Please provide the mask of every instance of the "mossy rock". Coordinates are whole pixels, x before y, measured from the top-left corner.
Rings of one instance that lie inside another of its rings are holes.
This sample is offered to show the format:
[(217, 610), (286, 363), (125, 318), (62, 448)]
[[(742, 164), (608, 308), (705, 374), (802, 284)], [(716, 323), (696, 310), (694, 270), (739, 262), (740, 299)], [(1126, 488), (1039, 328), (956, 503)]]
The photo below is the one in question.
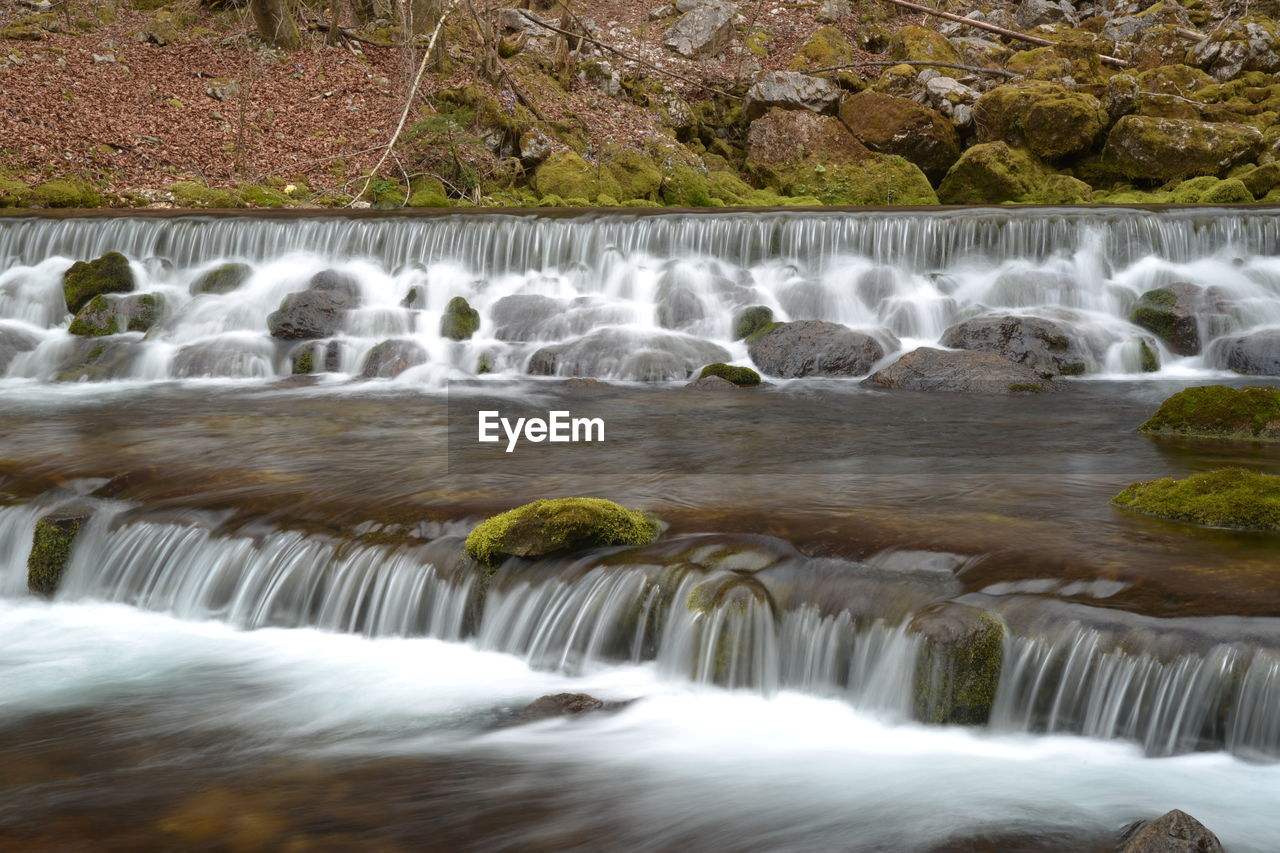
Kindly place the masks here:
[(113, 335), (124, 331), (144, 332), (150, 329), (164, 312), (164, 297), (156, 292), (122, 297), (97, 295), (77, 313), (68, 329), (69, 334), (85, 337), (97, 337)]
[(979, 142), (1003, 141), (1015, 148), (1025, 148), (1038, 158), (1050, 161), (1088, 151), (1110, 123), (1101, 101), (1091, 95), (1069, 89), (1059, 84), (1046, 82), (1027, 82), (998, 87), (981, 96), (974, 106), (974, 122)]
[(702, 368), (699, 378), (714, 376), (725, 380), (739, 386), (751, 386), (760, 384), (761, 379), (759, 374), (749, 367), (733, 366), (722, 363), (713, 363)]
[(563, 151), (552, 154), (534, 172), (533, 184), (541, 197), (555, 196), (564, 199), (593, 199), (602, 193), (621, 197), (621, 188), (608, 171), (590, 164), (574, 151)]
[(768, 306), (750, 306), (738, 312), (733, 319), (733, 340), (749, 339), (754, 335), (775, 325), (773, 312)]
[(946, 204), (1003, 203), (1076, 204), (1091, 200), (1092, 189), (1080, 180), (1054, 172), (1027, 151), (1010, 148), (1005, 142), (992, 142), (976, 145), (965, 151), (940, 184), (937, 196)]
[(783, 189), (790, 195), (811, 195), (825, 205), (870, 206), (897, 205), (937, 205), (938, 198), (925, 174), (913, 163), (898, 155), (872, 154), (861, 162), (843, 165), (802, 167), (785, 174)]
[(1280, 388), (1269, 386), (1251, 386), (1242, 388), (1215, 385), (1189, 388), (1175, 394), (1166, 400), (1152, 417), (1138, 428), (1143, 433), (1234, 439), (1280, 440)]
[(1187, 356), (1199, 354), (1202, 346), (1196, 309), (1203, 299), (1201, 287), (1183, 282), (1175, 282), (1166, 287), (1154, 289), (1143, 293), (1129, 317), (1130, 322), (1151, 332), (1163, 340), (1175, 354)]
[(316, 359), (315, 346), (311, 344), (306, 344), (292, 351), (290, 356), (291, 370), (291, 375), (309, 375), (316, 372)]
[(1183, 204), (1197, 204), (1201, 202), (1204, 195), (1220, 183), (1219, 179), (1212, 176), (1202, 176), (1184, 180), (1178, 183), (1169, 194), (1169, 202)]
[(409, 197), (406, 204), (408, 207), (421, 208), (435, 208), (450, 207), (452, 203), (446, 195), (429, 190), (422, 190), (414, 193)]
[(659, 199), (663, 180), (663, 172), (654, 158), (633, 149), (607, 150), (603, 158), (603, 168), (618, 188), (616, 193), (609, 193), (622, 202), (634, 200), (655, 201)]
[(440, 322), (440, 336), (457, 341), (462, 341), (470, 339), (480, 327), (480, 317), (479, 312), (472, 308), (464, 297), (458, 296), (452, 298), (448, 304)]
[(126, 293), (134, 290), (135, 282), (127, 258), (118, 252), (109, 252), (91, 262), (78, 261), (71, 266), (64, 275), (63, 290), (67, 308), (72, 313), (77, 313), (96, 296), (109, 293)]
[(667, 205), (685, 207), (705, 207), (712, 206), (712, 198), (706, 176), (690, 166), (682, 164), (676, 164), (663, 182), (661, 190), (662, 199)]
[(1140, 364), (1142, 372), (1149, 373), (1154, 373), (1159, 371), (1161, 367), (1161, 363), (1159, 355), (1156, 349), (1149, 343), (1145, 340), (1139, 340), (1139, 348)]
[(954, 48), (946, 37), (935, 31), (918, 25), (907, 25), (894, 32), (889, 45), (889, 57), (894, 60), (929, 61), (936, 62), (959, 63), (960, 59)]
[(1254, 196), (1240, 179), (1227, 179), (1218, 182), (1215, 186), (1202, 195), (1200, 202), (1204, 204), (1222, 204), (1249, 203), (1254, 201)]
[(74, 179), (59, 179), (41, 183), (32, 188), (29, 200), (29, 205), (56, 208), (95, 208), (104, 205), (104, 199), (92, 185), (85, 181)]
[(51, 596), (56, 592), (70, 558), (74, 542), (83, 525), (88, 520), (88, 514), (72, 511), (46, 515), (37, 521), (34, 531), (31, 551), (27, 562), (29, 591), (36, 595)]
[(975, 607), (954, 602), (946, 602), (928, 607), (916, 615), (908, 625), (908, 633), (921, 637), (921, 644), (913, 676), (913, 712), (918, 721), (935, 724), (985, 725), (989, 720), (999, 681), (1003, 659), (1004, 624), (994, 616)]
[(1263, 136), (1256, 128), (1241, 124), (1209, 122), (1185, 119), (1166, 119), (1130, 115), (1122, 117), (1111, 129), (1103, 154), (1125, 177), (1150, 180), (1166, 180), (1196, 175), (1220, 176), (1236, 165), (1254, 159), (1262, 148)]
[(1280, 162), (1272, 162), (1238, 175), (1239, 179), (1255, 199), (1262, 199), (1270, 192), (1280, 185)]
[(631, 510), (604, 499), (574, 497), (536, 501), (492, 517), (476, 526), (467, 537), (465, 547), (466, 554), (484, 565), (492, 567), (507, 557), (532, 558), (593, 548), (623, 545), (645, 545), (656, 539), (659, 529), (657, 522), (645, 513)]
[(1116, 505), (1152, 516), (1217, 528), (1267, 531), (1280, 530), (1280, 476), (1261, 474), (1238, 468), (1225, 468), (1194, 475), (1181, 480), (1169, 478), (1132, 484), (1112, 500)]
[(954, 125), (939, 112), (909, 99), (870, 91), (864, 91), (847, 98), (840, 105), (839, 116), (851, 133), (872, 151), (904, 157), (919, 167), (931, 181), (939, 181), (960, 156), (961, 144)]
[(189, 287), (189, 293), (194, 296), (202, 294), (225, 294), (239, 289), (252, 274), (252, 269), (248, 264), (233, 262), (227, 262), (207, 271), (196, 278)]
[(168, 189), (176, 204), (185, 207), (218, 208), (236, 208), (244, 206), (239, 197), (234, 193), (227, 190), (211, 188), (202, 183), (194, 181), (182, 181), (170, 185)]

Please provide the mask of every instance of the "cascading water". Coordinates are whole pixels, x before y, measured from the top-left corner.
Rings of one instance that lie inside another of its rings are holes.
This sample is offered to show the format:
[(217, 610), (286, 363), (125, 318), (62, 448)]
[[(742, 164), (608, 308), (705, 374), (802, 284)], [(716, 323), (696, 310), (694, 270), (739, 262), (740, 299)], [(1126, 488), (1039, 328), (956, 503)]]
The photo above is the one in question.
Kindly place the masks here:
[[(11, 379), (50, 381), (86, 375), (73, 369), (86, 358), (67, 328), (60, 278), (72, 261), (120, 250), (130, 259), (138, 291), (163, 297), (163, 317), (149, 332), (122, 332), (98, 343), (110, 347), (90, 377), (149, 381), (206, 377), (265, 379), (289, 375), (300, 352), (310, 352), (317, 370), (335, 378), (361, 375), (378, 343), (397, 340), (414, 354), (397, 381), (427, 387), (480, 374), (503, 376), (534, 369), (540, 347), (561, 347), (554, 373), (618, 379), (676, 380), (707, 361), (746, 360), (746, 346), (730, 340), (734, 311), (755, 303), (769, 306), (780, 320), (824, 319), (873, 333), (889, 354), (936, 341), (950, 325), (986, 311), (1043, 316), (1071, 330), (1094, 374), (1139, 374), (1143, 368), (1139, 341), (1164, 346), (1127, 320), (1140, 293), (1179, 280), (1211, 286), (1220, 309), (1202, 332), (1205, 342), (1280, 326), (1280, 218), (1265, 212), (980, 211), (927, 214), (723, 214), (557, 218), (455, 215), (418, 218), (215, 218), (7, 219), (0, 222), (0, 371)], [(336, 333), (314, 342), (283, 342), (268, 335), (267, 316), (327, 268), (353, 276), (357, 292)], [(481, 315), (480, 332), (461, 344), (440, 336), (440, 317), (452, 297), (463, 296)], [(191, 294), (189, 286), (203, 274), (230, 260), (251, 265), (248, 280), (231, 292)], [(1212, 345), (1187, 358), (1162, 350), (1163, 373), (1180, 376), (1224, 367)]]

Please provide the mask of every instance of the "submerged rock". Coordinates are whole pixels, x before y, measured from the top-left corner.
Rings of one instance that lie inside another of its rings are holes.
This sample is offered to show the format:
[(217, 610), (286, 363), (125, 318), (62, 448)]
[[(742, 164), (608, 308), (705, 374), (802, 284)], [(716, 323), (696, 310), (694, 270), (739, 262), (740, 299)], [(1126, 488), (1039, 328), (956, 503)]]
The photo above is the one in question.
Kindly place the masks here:
[(1153, 820), (1139, 822), (1132, 825), (1122, 834), (1117, 853), (1224, 853), (1224, 849), (1216, 835), (1188, 813), (1175, 809)]
[(1280, 440), (1280, 388), (1268, 386), (1254, 386), (1242, 388), (1216, 385), (1188, 388), (1168, 398), (1152, 417), (1138, 428), (1145, 433), (1226, 438)]
[(270, 341), (242, 336), (231, 336), (224, 338), (198, 342), (182, 347), (174, 354), (170, 367), (170, 374), (175, 378), (264, 378), (274, 374), (272, 363), (274, 348)]
[(585, 713), (617, 710), (626, 706), (628, 702), (601, 700), (586, 694), (578, 693), (560, 693), (543, 696), (526, 706), (519, 714), (519, 722), (531, 722), (559, 716), (574, 716)]
[(547, 376), (580, 376), (638, 381), (667, 381), (688, 379), (695, 370), (708, 363), (729, 361), (731, 355), (720, 346), (697, 338), (674, 334), (657, 334), (618, 329), (601, 329), (575, 341), (544, 347), (534, 352), (526, 369), (529, 374)]
[(718, 376), (710, 375), (708, 376), (702, 376), (685, 386), (686, 389), (697, 391), (737, 391), (739, 386), (734, 383)]
[(0, 376), (4, 373), (14, 358), (19, 354), (34, 350), (39, 344), (39, 338), (35, 335), (16, 327), (4, 325), (0, 325)]
[(839, 324), (812, 320), (778, 324), (752, 340), (749, 345), (751, 360), (767, 375), (789, 378), (809, 376), (857, 376), (867, 374), (873, 365), (885, 355), (885, 349), (874, 337)]
[(1207, 360), (1212, 367), (1229, 369), (1245, 375), (1280, 376), (1280, 329), (1272, 329), (1232, 338), (1222, 338), (1214, 341), (1209, 350)]
[(1059, 324), (1042, 318), (1009, 315), (979, 317), (959, 323), (945, 331), (939, 342), (942, 346), (959, 349), (993, 352), (1016, 364), (1023, 364), (1046, 378), (1061, 375), (1071, 376), (1083, 374), (1087, 367), (1086, 359), (1076, 344)]
[(77, 261), (64, 274), (63, 292), (68, 311), (76, 313), (95, 297), (106, 293), (124, 293), (132, 291), (135, 286), (134, 278), (126, 257), (118, 252), (109, 252), (90, 262)]
[(56, 381), (104, 381), (127, 376), (139, 352), (138, 346), (128, 341), (104, 341), (93, 339), (77, 339), (74, 347), (62, 360), (56, 369)]
[(1226, 468), (1190, 476), (1181, 480), (1166, 478), (1153, 481), (1133, 483), (1112, 500), (1116, 505), (1157, 517), (1220, 528), (1267, 531), (1280, 529), (1280, 476), (1260, 474), (1237, 468)]
[(975, 607), (955, 602), (948, 602), (928, 607), (915, 616), (908, 625), (908, 632), (920, 637), (922, 642), (913, 677), (913, 707), (916, 718), (922, 722), (940, 724), (983, 725), (988, 722), (1000, 676), (1005, 628), (996, 617)]
[(317, 290), (307, 290), (292, 293), (285, 297), (279, 309), (267, 317), (267, 325), (272, 337), (287, 340), (298, 340), (331, 337), (341, 328), (346, 312), (353, 306), (349, 296), (339, 291)]
[(387, 340), (376, 345), (367, 355), (361, 371), (362, 378), (394, 378), (410, 368), (425, 363), (428, 359), (426, 351), (414, 341), (402, 340)]
[(1033, 393), (1059, 390), (1059, 385), (1046, 381), (1031, 368), (1013, 363), (996, 353), (977, 351), (950, 351), (923, 347), (906, 354), (895, 363), (873, 374), (866, 382), (877, 387), (906, 390), (1006, 394)]
[(86, 511), (71, 509), (49, 514), (38, 520), (34, 530), (31, 551), (27, 562), (29, 591), (37, 595), (51, 596), (56, 592), (69, 559), (74, 541), (90, 514)]
[(619, 545), (643, 545), (655, 540), (659, 529), (656, 520), (642, 512), (629, 510), (611, 501), (595, 498), (563, 498), (536, 501), (492, 517), (476, 526), (466, 538), (465, 553), (482, 564), (492, 566), (508, 557), (531, 558), (592, 548)]
[(239, 289), (252, 273), (252, 269), (248, 264), (231, 262), (222, 264), (200, 275), (189, 285), (189, 293), (193, 296), (204, 294), (225, 294)]
[(460, 341), (470, 339), (480, 327), (480, 317), (479, 312), (472, 308), (464, 297), (456, 296), (449, 301), (440, 322), (440, 335), (445, 338)]

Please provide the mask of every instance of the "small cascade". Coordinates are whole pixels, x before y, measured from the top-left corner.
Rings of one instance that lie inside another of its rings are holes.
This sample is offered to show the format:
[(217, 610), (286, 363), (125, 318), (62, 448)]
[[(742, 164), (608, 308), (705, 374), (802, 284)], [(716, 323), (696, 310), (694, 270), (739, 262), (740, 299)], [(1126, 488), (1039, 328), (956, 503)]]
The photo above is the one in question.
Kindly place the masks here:
[(22, 595), (27, 591), (27, 561), (30, 553), (35, 526), (44, 511), (35, 505), (0, 506), (0, 598)]
[[(1280, 326), (1280, 217), (1266, 212), (969, 210), (883, 214), (798, 212), (643, 215), (595, 214), (556, 219), (498, 214), (413, 217), (110, 217), (75, 219), (7, 218), (0, 222), (0, 377), (41, 381), (223, 379), (265, 381), (303, 370), (335, 379), (375, 377), (428, 388), (479, 375), (507, 377), (530, 373), (645, 381), (679, 380), (708, 361), (747, 361), (746, 346), (731, 339), (733, 314), (749, 305), (767, 305), (779, 320), (828, 319), (872, 334), (893, 350), (937, 343), (946, 328), (979, 314), (997, 312), (1043, 317), (1061, 325), (1077, 343), (1090, 373), (1143, 376), (1142, 339), (1160, 350), (1162, 368), (1177, 375), (1222, 368), (1211, 341)], [(85, 339), (70, 335), (60, 279), (71, 262), (118, 250), (129, 257), (137, 291), (162, 299), (161, 319), (148, 330)], [(1211, 286), (1216, 312), (1202, 331), (1206, 355), (1178, 356), (1128, 320), (1140, 293), (1177, 281)], [(302, 341), (271, 338), (266, 318), (325, 270), (351, 281), (351, 302), (332, 333)], [(464, 297), (482, 318), (475, 337), (459, 342), (440, 336), (441, 317), (453, 297)], [(230, 291), (192, 292), (197, 279), (227, 263), (246, 264), (248, 276)], [(394, 370), (378, 365), (390, 342), (395, 347)]]

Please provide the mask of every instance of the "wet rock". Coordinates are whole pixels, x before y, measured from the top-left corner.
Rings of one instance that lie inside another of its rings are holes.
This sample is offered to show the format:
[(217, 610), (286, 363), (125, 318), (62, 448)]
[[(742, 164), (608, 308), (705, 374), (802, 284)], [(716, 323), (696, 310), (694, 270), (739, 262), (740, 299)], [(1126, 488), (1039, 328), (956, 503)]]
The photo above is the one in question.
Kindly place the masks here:
[(387, 340), (378, 344), (370, 351), (365, 360), (361, 372), (362, 378), (394, 378), (410, 368), (425, 363), (428, 359), (426, 351), (416, 342), (404, 340)]
[(341, 327), (346, 313), (352, 306), (351, 297), (338, 290), (312, 289), (291, 293), (282, 301), (281, 308), (267, 317), (267, 326), (272, 337), (285, 340), (296, 340), (332, 337)]
[(252, 268), (246, 264), (233, 262), (220, 265), (198, 276), (189, 287), (190, 294), (194, 296), (202, 294), (225, 294), (239, 289), (242, 285), (252, 274)]
[(657, 537), (659, 526), (655, 519), (645, 513), (627, 509), (611, 501), (595, 498), (563, 498), (536, 501), (492, 517), (473, 528), (465, 541), (466, 554), (484, 565), (492, 566), (509, 557), (532, 558), (607, 546), (648, 544)]
[(638, 381), (666, 381), (687, 379), (704, 364), (730, 361), (730, 354), (718, 345), (695, 338), (673, 334), (655, 334), (615, 328), (597, 330), (575, 341), (541, 348), (532, 355), (526, 371), (532, 375), (580, 376)]
[(1185, 282), (1176, 282), (1164, 287), (1145, 292), (1130, 315), (1129, 321), (1155, 334), (1175, 353), (1186, 356), (1198, 354), (1202, 348), (1197, 314), (1204, 304), (1204, 288)]
[(1057, 83), (1035, 81), (997, 87), (981, 96), (974, 107), (974, 118), (978, 142), (1004, 141), (1014, 148), (1025, 148), (1037, 157), (1050, 161), (1088, 151), (1109, 123), (1107, 112), (1100, 101), (1092, 95), (1072, 90)]
[(700, 378), (718, 377), (739, 386), (754, 386), (760, 384), (761, 378), (757, 372), (748, 367), (730, 365), (722, 363), (714, 363), (704, 367), (699, 374)]
[(703, 319), (705, 315), (703, 303), (696, 293), (688, 286), (665, 280), (659, 284), (656, 295), (655, 318), (657, 325), (670, 329), (679, 329), (687, 327)]
[(86, 337), (97, 337), (118, 334), (126, 331), (135, 332), (144, 332), (150, 329), (161, 316), (164, 309), (164, 298), (160, 294), (149, 293), (124, 296), (97, 295), (77, 313), (68, 329), (70, 334)]
[(733, 3), (722, 0), (709, 0), (690, 9), (667, 31), (663, 46), (687, 58), (697, 58), (717, 54), (729, 46), (734, 34), (733, 23), (737, 10)]
[(1232, 167), (1254, 158), (1262, 148), (1263, 140), (1261, 132), (1251, 126), (1223, 122), (1217, 123), (1188, 119), (1170, 119), (1128, 115), (1119, 119), (1110, 131), (1103, 154), (1122, 174), (1132, 178), (1162, 180), (1198, 175), (1220, 175)]
[(135, 344), (125, 341), (103, 341), (91, 338), (77, 339), (75, 345), (59, 364), (55, 373), (56, 381), (64, 382), (87, 381), (103, 381), (127, 377), (139, 351)]
[(423, 310), (426, 306), (426, 300), (425, 289), (420, 285), (415, 285), (410, 287), (400, 302), (400, 307), (410, 310)]
[(77, 261), (64, 273), (63, 290), (68, 311), (75, 314), (96, 296), (111, 293), (127, 293), (134, 289), (135, 284), (133, 275), (125, 256), (117, 252), (109, 252), (90, 262)]
[(922, 722), (937, 724), (985, 725), (989, 719), (999, 680), (1003, 654), (1004, 626), (996, 617), (975, 607), (954, 602), (944, 602), (927, 608), (915, 616), (908, 625), (908, 632), (922, 638), (913, 678), (913, 709), (915, 717)]
[(630, 703), (625, 702), (606, 702), (586, 694), (576, 693), (562, 693), (543, 696), (526, 706), (519, 714), (519, 721), (523, 723), (563, 716), (574, 716), (585, 713), (617, 710)]
[(745, 339), (772, 326), (774, 322), (772, 310), (766, 306), (750, 306), (738, 312), (733, 319), (733, 340), (740, 340)]
[(440, 322), (440, 336), (457, 341), (463, 341), (471, 338), (480, 327), (480, 317), (479, 312), (472, 308), (464, 297), (458, 296), (452, 298), (447, 305)]
[(351, 307), (359, 306), (361, 299), (361, 290), (358, 280), (352, 275), (334, 270), (323, 270), (312, 277), (308, 284), (308, 290), (313, 291), (339, 294), (347, 299)]
[(855, 376), (867, 374), (875, 362), (884, 357), (885, 349), (874, 337), (835, 323), (812, 320), (779, 324), (750, 342), (749, 351), (752, 360), (761, 371), (768, 375), (786, 378), (813, 376)]
[(170, 373), (175, 378), (221, 377), (226, 378), (264, 378), (274, 375), (273, 364), (274, 348), (269, 341), (241, 336), (231, 337), (185, 345), (175, 353), (170, 366)]
[(37, 595), (51, 596), (56, 592), (70, 557), (75, 540), (89, 516), (88, 511), (73, 509), (62, 510), (42, 517), (37, 521), (34, 531), (31, 551), (27, 562), (29, 591)]
[(35, 335), (16, 327), (5, 325), (0, 325), (0, 375), (4, 374), (10, 364), (17, 355), (36, 349), (39, 343), (39, 338)]
[(759, 76), (746, 94), (744, 108), (749, 120), (755, 119), (774, 107), (791, 110), (806, 110), (817, 113), (834, 113), (840, 102), (841, 92), (835, 85), (826, 80), (794, 71), (767, 72)]
[(1206, 360), (1212, 367), (1229, 369), (1245, 375), (1280, 376), (1280, 329), (1270, 329), (1238, 337), (1218, 339), (1210, 346)]
[(1011, 362), (996, 353), (977, 351), (948, 351), (923, 347), (906, 354), (895, 363), (873, 374), (866, 382), (877, 387), (906, 390), (1003, 394), (1035, 393), (1059, 390), (1059, 385), (1045, 380), (1031, 368)]
[(711, 375), (709, 376), (702, 376), (685, 386), (687, 389), (697, 391), (734, 391), (738, 389), (739, 385), (717, 376)]
[(1008, 315), (979, 317), (956, 324), (944, 332), (940, 340), (942, 346), (957, 349), (985, 351), (995, 353), (1016, 364), (1024, 365), (1045, 378), (1061, 375), (1073, 376), (1083, 374), (1087, 368), (1087, 360), (1077, 344), (1058, 323), (1040, 318)]
[(939, 112), (908, 99), (865, 90), (848, 98), (840, 105), (840, 118), (858, 140), (873, 151), (903, 157), (917, 165), (931, 181), (939, 181), (960, 156), (960, 140), (953, 124)]
[(1215, 834), (1189, 814), (1175, 809), (1153, 820), (1139, 822), (1132, 825), (1122, 834), (1117, 853), (1223, 853), (1224, 849)]

